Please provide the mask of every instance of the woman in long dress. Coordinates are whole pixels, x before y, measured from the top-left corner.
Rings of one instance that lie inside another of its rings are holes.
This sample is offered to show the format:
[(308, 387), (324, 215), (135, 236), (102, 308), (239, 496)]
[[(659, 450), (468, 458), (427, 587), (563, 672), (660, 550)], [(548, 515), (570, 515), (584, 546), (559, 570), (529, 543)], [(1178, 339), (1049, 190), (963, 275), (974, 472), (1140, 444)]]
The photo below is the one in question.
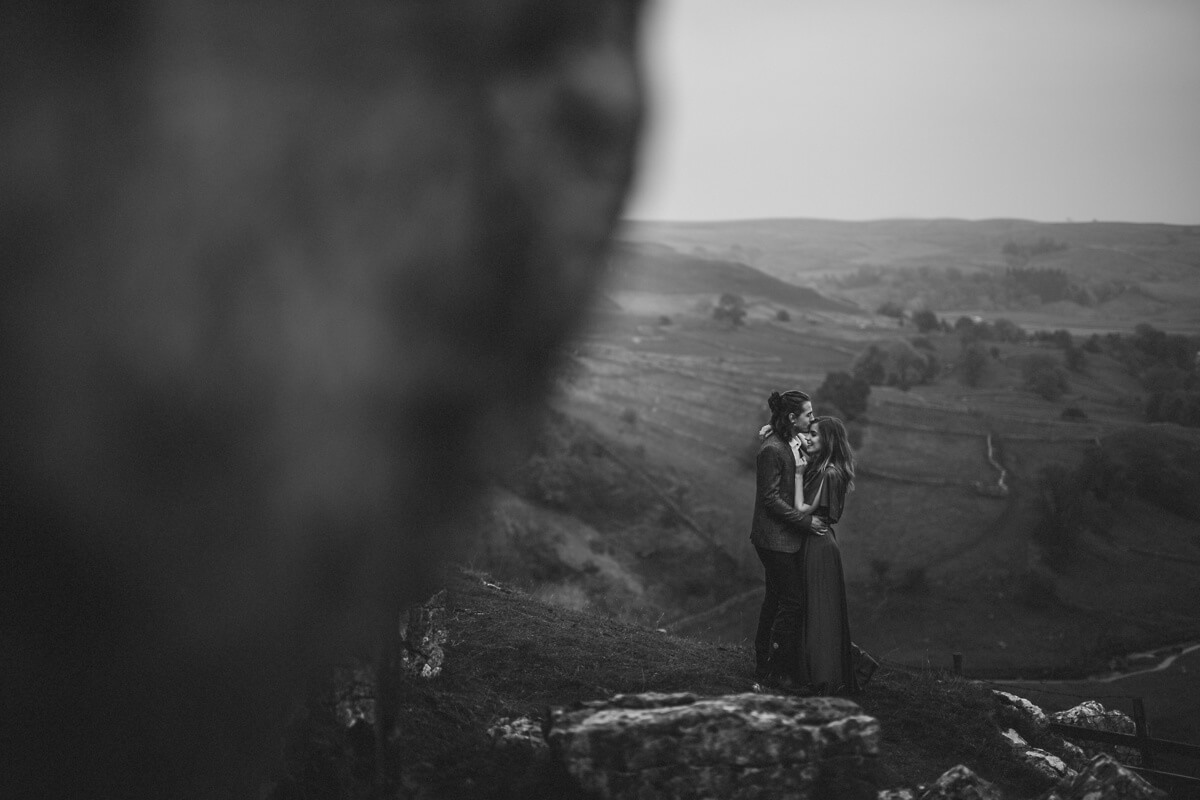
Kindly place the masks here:
[(803, 483), (797, 492), (797, 510), (804, 514), (812, 513), (812, 535), (804, 537), (802, 555), (806, 600), (800, 633), (798, 678), (816, 695), (857, 694), (874, 669), (876, 662), (851, 643), (843, 567), (834, 526), (841, 517), (847, 492), (854, 487), (855, 462), (844, 424), (834, 417), (818, 417), (810, 429), (807, 467), (797, 481)]

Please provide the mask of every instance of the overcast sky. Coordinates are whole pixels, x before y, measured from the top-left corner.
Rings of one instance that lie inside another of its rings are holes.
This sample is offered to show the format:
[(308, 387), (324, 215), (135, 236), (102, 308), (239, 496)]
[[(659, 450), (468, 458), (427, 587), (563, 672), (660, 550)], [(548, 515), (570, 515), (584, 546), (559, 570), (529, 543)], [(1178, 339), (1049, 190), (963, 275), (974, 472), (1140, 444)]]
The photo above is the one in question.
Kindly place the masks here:
[(649, 127), (641, 152), (639, 177), (626, 216), (636, 219), (689, 220), (790, 217), (860, 220), (897, 217), (1020, 218), (1043, 221), (1090, 220), (1200, 224), (1200, 0), (654, 0), (643, 42), (651, 100)]

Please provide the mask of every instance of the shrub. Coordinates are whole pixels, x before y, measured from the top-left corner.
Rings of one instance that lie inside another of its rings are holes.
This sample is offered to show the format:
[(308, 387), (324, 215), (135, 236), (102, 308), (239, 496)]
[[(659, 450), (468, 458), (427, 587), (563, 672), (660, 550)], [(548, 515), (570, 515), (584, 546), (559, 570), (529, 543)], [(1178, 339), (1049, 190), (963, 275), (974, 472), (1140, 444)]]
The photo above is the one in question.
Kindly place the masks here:
[(830, 404), (840, 409), (844, 420), (848, 422), (857, 418), (867, 411), (870, 385), (866, 380), (841, 371), (829, 372), (824, 381), (813, 395), (818, 404)]
[(1064, 349), (1064, 363), (1069, 371), (1077, 373), (1083, 373), (1086, 368), (1087, 359), (1083, 349), (1072, 344), (1068, 346)]
[(744, 324), (744, 318), (747, 313), (745, 301), (740, 295), (725, 293), (720, 296), (718, 303), (713, 310), (713, 318), (719, 321), (727, 321), (734, 327)]
[(983, 346), (977, 343), (973, 343), (964, 348), (959, 366), (959, 380), (965, 385), (971, 387), (978, 387), (989, 369), (989, 360)]
[(934, 312), (927, 310), (917, 311), (913, 316), (913, 321), (920, 333), (925, 333), (940, 330), (941, 324)]
[(1175, 390), (1175, 391), (1155, 393), (1148, 398), (1145, 408), (1146, 420), (1152, 422), (1170, 422), (1189, 427), (1200, 427), (1200, 391)]
[(904, 309), (896, 302), (889, 300), (880, 305), (876, 310), (876, 313), (885, 316), (896, 318), (903, 318), (904, 314)]
[(1033, 531), (1033, 537), (1040, 546), (1047, 564), (1056, 572), (1064, 572), (1072, 556), (1081, 534), (1088, 524), (1092, 512), (1082, 486), (1076, 475), (1062, 465), (1055, 464), (1043, 468), (1039, 474), (1039, 501), (1041, 516)]
[(1066, 373), (1054, 358), (1043, 354), (1036, 354), (1027, 358), (1022, 368), (1025, 388), (1048, 401), (1055, 401), (1068, 391), (1070, 387)]
[(992, 324), (992, 330), (996, 339), (1001, 341), (1018, 343), (1026, 340), (1026, 334), (1024, 330), (1010, 320), (1003, 318), (995, 320)]
[(871, 385), (897, 386), (905, 390), (914, 385), (928, 384), (935, 380), (940, 369), (935, 353), (919, 351), (907, 342), (898, 341), (882, 345), (872, 344), (857, 357), (851, 369), (853, 376)]

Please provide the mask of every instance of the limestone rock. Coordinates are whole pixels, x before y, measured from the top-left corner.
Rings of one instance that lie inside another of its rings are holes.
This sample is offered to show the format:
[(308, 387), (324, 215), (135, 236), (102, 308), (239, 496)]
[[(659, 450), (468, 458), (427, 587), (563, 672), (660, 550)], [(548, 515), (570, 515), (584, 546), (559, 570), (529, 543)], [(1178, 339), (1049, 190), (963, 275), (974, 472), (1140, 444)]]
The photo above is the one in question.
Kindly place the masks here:
[(1118, 710), (1110, 710), (1097, 701), (1088, 700), (1070, 709), (1050, 715), (1050, 719), (1055, 722), (1098, 730), (1120, 733), (1134, 734), (1136, 730), (1135, 723), (1129, 716)]
[(1075, 770), (1071, 769), (1062, 759), (1055, 755), (1042, 749), (1029, 747), (1019, 755), (1024, 761), (1046, 777), (1059, 782), (1072, 780), (1077, 774)]
[(1155, 787), (1108, 755), (1099, 754), (1072, 780), (1060, 789), (1043, 795), (1042, 800), (1167, 800), (1168, 795)]
[(1026, 699), (1010, 693), (997, 690), (992, 691), (999, 704), (1002, 718), (1010, 718), (1014, 716), (1024, 720), (1036, 730), (1042, 731), (1047, 730), (1050, 720), (1044, 711), (1037, 705)]
[(488, 734), (497, 745), (527, 748), (534, 751), (541, 751), (547, 749), (547, 743), (544, 735), (542, 723), (529, 717), (522, 717), (512, 718), (504, 717), (496, 720), (488, 729)]
[(1082, 748), (1067, 740), (1057, 737), (1055, 750), (1063, 758), (1064, 762), (1074, 770), (1079, 771), (1086, 767), (1089, 758)]
[(621, 695), (602, 703), (590, 703), (576, 710), (555, 709), (548, 739), (568, 770), (584, 788), (602, 798), (731, 798), (808, 798), (826, 760), (869, 759), (879, 755), (880, 725), (851, 701), (839, 698), (799, 698), (751, 693), (707, 698), (688, 694)]
[(1014, 750), (1023, 750), (1028, 748), (1028, 744), (1025, 739), (1013, 729), (1009, 729), (1002, 732), (1002, 736)]
[(1058, 782), (1072, 779), (1077, 773), (1061, 757), (1040, 748), (1031, 747), (1021, 735), (1014, 730), (1010, 729), (1002, 732), (1002, 736), (1009, 744), (1017, 756), (1046, 777)]
[(376, 682), (373, 668), (365, 663), (342, 666), (335, 666), (333, 670), (333, 685), (335, 705), (335, 716), (343, 727), (349, 728), (360, 720), (369, 725), (373, 725), (375, 720)]
[(1000, 800), (1001, 796), (998, 790), (989, 782), (976, 774), (966, 766), (960, 764), (947, 770), (932, 784), (919, 794), (918, 800)]
[[(1110, 710), (1096, 700), (1088, 700), (1070, 709), (1052, 714), (1049, 718), (1055, 722), (1101, 731), (1133, 735), (1136, 731), (1136, 724), (1129, 716), (1116, 709)], [(1081, 749), (1089, 758), (1101, 753), (1115, 755), (1121, 762), (1129, 764), (1141, 764), (1140, 754), (1133, 748), (1116, 745), (1085, 743)]]
[(443, 588), (423, 604), (410, 607), (407, 619), (401, 623), (400, 634), (403, 646), (400, 656), (401, 667), (413, 675), (425, 678), (432, 678), (440, 674), (445, 658), (444, 648), (448, 635), (445, 622), (446, 612), (446, 592)]

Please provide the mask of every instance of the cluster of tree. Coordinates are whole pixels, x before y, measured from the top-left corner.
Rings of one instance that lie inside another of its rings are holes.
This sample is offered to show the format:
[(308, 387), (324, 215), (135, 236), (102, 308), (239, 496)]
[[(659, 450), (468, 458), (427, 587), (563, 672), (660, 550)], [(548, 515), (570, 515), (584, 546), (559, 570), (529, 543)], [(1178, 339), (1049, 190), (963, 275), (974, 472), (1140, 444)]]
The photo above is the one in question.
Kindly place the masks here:
[(1081, 465), (1073, 471), (1058, 463), (1045, 467), (1039, 472), (1038, 480), (1040, 517), (1033, 530), (1033, 537), (1040, 547), (1047, 564), (1056, 572), (1064, 572), (1083, 533), (1090, 530), (1103, 535), (1110, 531), (1113, 516), (1106, 512), (1102, 498), (1107, 488), (1107, 481), (1120, 472), (1114, 468), (1105, 473), (1096, 466), (1105, 459), (1103, 450), (1098, 449), (1090, 452)]
[(1036, 268), (1012, 267), (1005, 271), (1004, 279), (1015, 296), (1030, 295), (1035, 296), (1044, 303), (1067, 300), (1083, 305), (1092, 305), (1095, 301), (1094, 296), (1085, 288), (1072, 283), (1066, 273), (1059, 269), (1051, 268)]
[(1026, 389), (1049, 401), (1056, 401), (1071, 388), (1067, 373), (1059, 360), (1047, 354), (1038, 353), (1029, 356), (1022, 362), (1022, 372), (1023, 384)]
[(843, 371), (828, 372), (825, 380), (813, 395), (820, 413), (838, 416), (847, 422), (861, 418), (867, 410), (870, 391), (870, 384), (862, 378)]
[[(518, 467), (505, 473), (500, 481), (504, 488), (540, 506), (572, 514), (600, 530), (610, 530), (636, 523), (647, 508), (656, 508), (659, 503), (654, 494), (643, 482), (631, 478), (626, 467), (609, 457), (608, 452), (616, 453), (625, 463), (645, 464), (644, 450), (604, 439), (593, 427), (561, 412), (553, 411), (549, 413), (530, 454)], [(671, 495), (686, 491), (686, 484), (662, 475)], [(637, 411), (627, 408), (622, 413), (622, 422), (636, 425)]]
[(1048, 237), (1041, 237), (1035, 242), (1017, 242), (1010, 240), (1006, 242), (1002, 248), (1002, 252), (1008, 261), (1024, 264), (1036, 257), (1063, 251), (1069, 248), (1067, 244)]
[(1002, 318), (992, 321), (971, 318), (966, 316), (961, 316), (953, 323), (953, 330), (958, 333), (964, 343), (980, 341), (992, 341), (1020, 343), (1027, 339), (1025, 331), (1010, 320)]
[(855, 359), (851, 371), (853, 377), (869, 385), (894, 386), (906, 390), (912, 386), (932, 383), (939, 375), (940, 365), (935, 354), (928, 351), (922, 352), (907, 342), (894, 342), (886, 345), (872, 344)]
[(1081, 536), (1088, 531), (1103, 535), (1108, 533), (1116, 513), (1131, 496), (1191, 520), (1200, 520), (1200, 495), (1194, 490), (1200, 483), (1200, 457), (1190, 445), (1159, 429), (1125, 431), (1105, 438), (1098, 447), (1090, 449), (1074, 469), (1061, 465), (1052, 465), (1043, 469), (1039, 476), (1039, 501), (1041, 516), (1033, 534), (1051, 568), (1061, 572), (1066, 568)]
[(1103, 336), (1093, 335), (1080, 347), (1083, 351), (1106, 355), (1118, 361), (1132, 374), (1138, 377), (1146, 394), (1144, 413), (1148, 422), (1169, 422), (1192, 427), (1200, 427), (1200, 337), (1166, 333), (1146, 323), (1137, 325), (1132, 335), (1112, 333)]
[(742, 296), (730, 293), (725, 293), (720, 296), (717, 304), (713, 310), (713, 318), (719, 321), (727, 321), (734, 327), (744, 324), (744, 319), (747, 313), (746, 302)]
[(876, 313), (881, 315), (899, 319), (903, 319), (905, 315), (905, 310), (900, 304), (893, 300), (887, 300), (876, 309)]

